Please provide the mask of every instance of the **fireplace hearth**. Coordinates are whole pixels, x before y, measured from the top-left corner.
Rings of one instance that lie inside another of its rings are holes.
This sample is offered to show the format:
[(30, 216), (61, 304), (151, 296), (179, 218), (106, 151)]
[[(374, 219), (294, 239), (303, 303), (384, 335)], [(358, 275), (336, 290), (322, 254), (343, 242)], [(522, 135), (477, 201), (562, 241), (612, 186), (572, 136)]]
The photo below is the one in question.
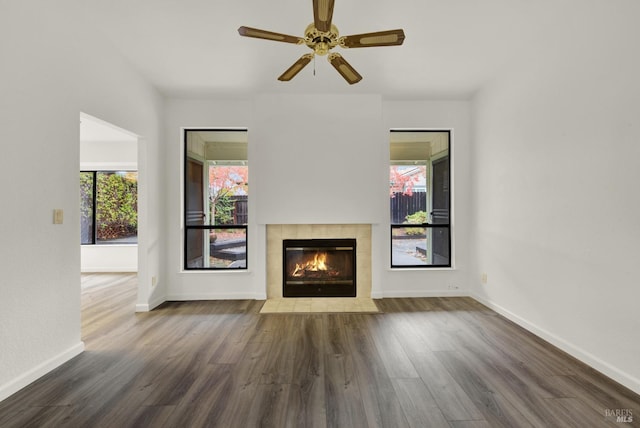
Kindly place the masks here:
[(356, 239), (284, 239), (283, 244), (283, 297), (356, 297)]

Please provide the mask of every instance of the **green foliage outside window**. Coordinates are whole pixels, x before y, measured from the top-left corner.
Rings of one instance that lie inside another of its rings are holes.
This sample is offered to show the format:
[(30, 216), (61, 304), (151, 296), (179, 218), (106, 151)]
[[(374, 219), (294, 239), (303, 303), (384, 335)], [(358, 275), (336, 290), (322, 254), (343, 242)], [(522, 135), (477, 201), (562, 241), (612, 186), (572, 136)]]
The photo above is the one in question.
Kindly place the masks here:
[(234, 201), (230, 194), (222, 194), (215, 198), (215, 203), (211, 205), (212, 209), (212, 213), (214, 217), (214, 224), (219, 225), (230, 224), (234, 221), (233, 214), (235, 207)]
[[(427, 213), (424, 211), (418, 211), (414, 213), (405, 217), (406, 221), (403, 223), (408, 224), (423, 224), (427, 222)], [(404, 228), (406, 235), (425, 235), (425, 228), (414, 227), (416, 228)]]
[(80, 183), (81, 205), (81, 217), (83, 221), (91, 221), (93, 214), (93, 209), (92, 205), (93, 201), (93, 172), (80, 172)]
[[(93, 217), (95, 215), (96, 232), (95, 241), (108, 241), (126, 238), (135, 238), (137, 234), (137, 225), (138, 221), (137, 210), (137, 172), (105, 172), (100, 171), (96, 172), (80, 172), (81, 226), (82, 244), (94, 244), (92, 231)], [(93, 206), (94, 176), (97, 181), (95, 188), (95, 207)]]
[(137, 235), (137, 180), (136, 173), (98, 173), (97, 178), (96, 208), (97, 240), (107, 240), (133, 236)]

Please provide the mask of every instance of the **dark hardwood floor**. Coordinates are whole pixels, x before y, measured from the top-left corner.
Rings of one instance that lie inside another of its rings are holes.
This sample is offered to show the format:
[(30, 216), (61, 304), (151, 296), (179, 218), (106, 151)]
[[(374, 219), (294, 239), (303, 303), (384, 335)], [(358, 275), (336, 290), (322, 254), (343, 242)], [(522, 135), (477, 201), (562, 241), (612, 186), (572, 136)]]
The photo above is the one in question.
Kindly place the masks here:
[[(258, 314), (262, 301), (200, 301), (167, 303), (150, 313), (134, 314), (136, 280), (134, 275), (83, 275), (82, 300), (82, 332), (87, 351), (0, 403), (0, 427), (459, 427), (603, 427), (640, 426), (640, 397), (469, 298), (387, 299), (376, 301), (384, 314)], [(632, 415), (632, 423), (616, 422), (616, 411)]]

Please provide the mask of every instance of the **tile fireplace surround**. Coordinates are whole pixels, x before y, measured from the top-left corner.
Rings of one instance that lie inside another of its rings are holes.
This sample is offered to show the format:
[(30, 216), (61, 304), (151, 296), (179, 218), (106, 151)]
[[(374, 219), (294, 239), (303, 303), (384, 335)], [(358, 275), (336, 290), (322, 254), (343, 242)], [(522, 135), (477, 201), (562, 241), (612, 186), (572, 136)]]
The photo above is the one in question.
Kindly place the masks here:
[[(378, 311), (371, 297), (372, 278), (371, 269), (371, 224), (317, 224), (311, 225), (283, 224), (272, 224), (266, 226), (267, 240), (267, 301), (264, 308), (271, 312), (279, 312), (283, 311), (296, 312), (295, 307), (302, 308), (304, 312), (361, 311)], [(287, 239), (343, 239), (346, 238), (356, 238), (356, 298), (283, 298), (283, 267), (282, 240)]]

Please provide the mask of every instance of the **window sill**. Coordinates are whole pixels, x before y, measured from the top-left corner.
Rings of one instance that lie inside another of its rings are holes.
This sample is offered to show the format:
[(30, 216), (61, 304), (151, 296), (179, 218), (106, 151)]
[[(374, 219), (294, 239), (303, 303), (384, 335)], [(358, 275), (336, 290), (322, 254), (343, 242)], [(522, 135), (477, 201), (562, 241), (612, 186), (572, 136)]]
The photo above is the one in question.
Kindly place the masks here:
[(81, 244), (81, 247), (90, 247), (99, 248), (124, 247), (136, 247), (139, 245), (136, 243), (128, 244), (124, 243), (120, 243), (118, 244)]
[(238, 275), (239, 274), (252, 274), (253, 272), (249, 269), (195, 269), (189, 270), (185, 269), (181, 269), (180, 272), (182, 275), (183, 273), (190, 274), (232, 274)]
[(402, 268), (394, 267), (392, 268), (387, 268), (387, 271), (394, 272), (401, 272), (412, 271), (410, 272), (418, 271), (422, 272), (437, 271), (455, 271), (458, 269), (454, 267), (412, 267)]

